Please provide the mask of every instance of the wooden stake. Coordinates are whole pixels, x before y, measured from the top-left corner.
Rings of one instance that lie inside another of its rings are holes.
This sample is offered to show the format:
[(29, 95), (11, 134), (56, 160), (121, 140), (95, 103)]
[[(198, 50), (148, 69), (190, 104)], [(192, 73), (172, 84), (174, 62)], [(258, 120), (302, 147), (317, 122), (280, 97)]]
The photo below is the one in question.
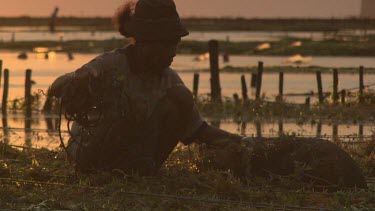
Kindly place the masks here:
[(251, 87), (249, 88), (256, 88), (257, 77), (256, 73), (252, 73), (251, 76)]
[(213, 101), (219, 103), (221, 103), (221, 90), (219, 72), (219, 64), (218, 45), (218, 41), (214, 40), (210, 40), (209, 43), (210, 64), (210, 68), (211, 76), (210, 80), (211, 84), (211, 96)]
[(321, 76), (321, 72), (319, 71), (316, 72), (317, 84), (318, 88), (319, 102), (321, 104), (323, 104), (324, 100), (323, 93), (322, 81)]
[(338, 92), (338, 85), (339, 81), (338, 76), (338, 71), (337, 69), (333, 69), (333, 87), (332, 96), (332, 100), (334, 104), (338, 104), (337, 103), (339, 99)]
[(283, 101), (283, 92), (284, 78), (284, 74), (285, 73), (281, 72), (279, 74), (279, 90), (278, 101)]
[(199, 75), (200, 77), (199, 73), (195, 73), (194, 75), (193, 86), (193, 93), (194, 99), (197, 99), (198, 97), (199, 79)]
[(262, 81), (263, 67), (263, 63), (264, 62), (260, 61), (259, 60), (258, 65), (257, 81), (256, 86), (256, 99), (259, 100), (260, 98), (261, 91)]
[(242, 98), (244, 102), (248, 100), (247, 88), (246, 83), (245, 77), (243, 74), (241, 77), (242, 93)]
[(3, 91), (2, 106), (2, 112), (3, 118), (7, 116), (7, 103), (8, 97), (9, 81), (9, 71), (8, 69), (4, 69), (4, 87)]
[(31, 83), (31, 77), (32, 71), (31, 69), (27, 69), (26, 71), (25, 84), (25, 106), (26, 110), (25, 113), (27, 117), (31, 117), (31, 107), (32, 103), (31, 88), (32, 84)]
[(2, 72), (3, 61), (1, 59), (0, 61), (0, 88), (1, 86)]
[(341, 104), (343, 104), (343, 106), (346, 102), (346, 90), (344, 89), (342, 90), (341, 91)]
[(364, 67), (362, 66), (360, 66), (359, 73), (359, 103), (364, 103), (364, 80), (363, 76), (364, 72)]

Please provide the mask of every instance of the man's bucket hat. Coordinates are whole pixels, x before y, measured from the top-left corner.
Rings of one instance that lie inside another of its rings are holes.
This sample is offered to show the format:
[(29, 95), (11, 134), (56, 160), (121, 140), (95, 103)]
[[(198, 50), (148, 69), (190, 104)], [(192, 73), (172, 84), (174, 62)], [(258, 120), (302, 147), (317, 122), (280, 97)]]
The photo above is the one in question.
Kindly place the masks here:
[(179, 15), (178, 15), (175, 4), (173, 0), (139, 0), (136, 5), (135, 8), (134, 16), (132, 16), (131, 20), (124, 23), (125, 36), (143, 40), (165, 40), (174, 39), (182, 37), (187, 36), (189, 33), (184, 26), (182, 26)]

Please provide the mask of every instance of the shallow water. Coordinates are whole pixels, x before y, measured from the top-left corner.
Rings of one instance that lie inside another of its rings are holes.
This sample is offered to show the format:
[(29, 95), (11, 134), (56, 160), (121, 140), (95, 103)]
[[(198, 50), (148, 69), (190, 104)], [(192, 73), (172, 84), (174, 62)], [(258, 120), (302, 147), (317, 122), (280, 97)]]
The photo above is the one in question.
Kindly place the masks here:
[[(32, 78), (36, 83), (33, 87), (34, 93), (40, 89), (45, 91), (55, 78), (78, 68), (96, 56), (95, 54), (74, 54), (74, 60), (69, 61), (66, 54), (60, 53), (50, 53), (48, 60), (44, 59), (44, 54), (30, 53), (28, 60), (21, 60), (17, 59), (18, 52), (1, 51), (0, 56), (4, 63), (3, 68), (10, 68), (10, 87), (9, 100), (18, 97), (23, 97), (24, 93), (25, 70), (30, 67), (33, 71)], [(53, 128), (47, 131), (48, 125), (43, 115), (34, 116), (31, 122), (32, 132), (25, 132), (25, 117), (21, 114), (10, 114), (6, 124), (11, 130), (0, 132), (2, 140), (11, 140), (11, 144), (38, 147), (57, 148), (59, 143), (57, 130)], [(308, 136), (325, 135), (330, 136), (335, 133), (340, 136), (358, 134), (362, 131), (364, 135), (371, 135), (375, 129), (373, 125), (368, 123), (361, 126), (349, 123), (336, 126), (326, 123), (320, 125), (300, 125), (290, 120), (284, 120), (282, 127), (284, 133)], [(286, 57), (248, 56), (232, 56), (229, 65), (238, 66), (255, 66), (260, 59), (265, 63), (265, 73), (263, 78), (262, 91), (266, 95), (267, 99), (273, 101), (278, 91), (278, 74), (272, 73), (267, 73), (267, 66), (286, 65), (281, 62)], [(260, 125), (252, 122), (246, 124), (235, 122), (231, 120), (222, 120), (220, 124), (216, 121), (208, 121), (230, 132), (251, 136), (257, 136), (259, 132), (264, 136), (277, 136), (280, 127), (278, 121), (272, 122), (262, 122)], [(291, 73), (284, 75), (284, 93), (297, 93), (315, 91), (316, 87), (315, 74), (301, 74)], [(178, 55), (175, 59), (173, 66), (188, 87), (192, 88), (193, 73), (185, 70), (196, 70), (208, 68), (208, 61), (198, 62), (193, 61), (194, 55)], [(318, 65), (335, 67), (340, 66), (356, 67), (360, 65), (375, 67), (375, 58), (337, 57), (314, 57), (313, 61)], [(221, 73), (220, 77), (223, 96), (231, 97), (235, 93), (241, 94), (240, 73)], [(358, 87), (358, 74), (339, 74), (340, 81), (339, 89), (346, 89)], [(205, 94), (210, 93), (209, 72), (200, 72), (200, 79), (199, 94)], [(322, 77), (324, 91), (332, 90), (332, 75), (323, 73)], [(365, 85), (375, 83), (375, 74), (365, 74)], [(287, 97), (286, 101), (300, 103), (304, 102), (304, 97)], [(64, 139), (67, 140), (66, 123), (62, 126)], [(254, 97), (254, 90), (249, 90), (250, 99)], [(246, 74), (246, 79), (249, 84), (250, 74)], [(317, 98), (312, 98), (312, 103), (316, 102)], [(51, 124), (57, 126), (54, 119)], [(5, 126), (4, 122), (0, 125)]]
[[(44, 59), (44, 54), (29, 53), (29, 58), (26, 60), (17, 59), (18, 53), (14, 52), (0, 51), (0, 57), (3, 61), (3, 68), (8, 68), (10, 71), (10, 84), (9, 99), (13, 99), (17, 97), (23, 97), (24, 93), (25, 70), (29, 68), (33, 70), (32, 78), (36, 83), (33, 87), (33, 93), (41, 89), (46, 91), (49, 85), (59, 76), (75, 70), (95, 57), (97, 54), (74, 54), (74, 60), (69, 61), (67, 55), (62, 53), (50, 53), (48, 60)], [(262, 91), (272, 101), (278, 92), (278, 74), (272, 73), (267, 73), (267, 66), (283, 65), (282, 60), (286, 57), (254, 56), (231, 56), (231, 62), (227, 65), (238, 66), (255, 66), (259, 60), (264, 61), (265, 67), (265, 73), (263, 78)], [(312, 91), (316, 91), (316, 77), (314, 73), (306, 74), (286, 73), (284, 76), (284, 93), (304, 93)], [(178, 55), (174, 60), (172, 68), (176, 70), (182, 79), (189, 88), (192, 88), (193, 78), (193, 73), (184, 70), (195, 70), (204, 69), (209, 67), (209, 61), (197, 62), (193, 61), (194, 55)], [(375, 58), (337, 57), (314, 57), (315, 65), (330, 66), (341, 65), (339, 66), (352, 65), (355, 67), (362, 65), (375, 67)], [(231, 97), (235, 93), (241, 93), (241, 87), (240, 80), (241, 74), (237, 73), (221, 73), (220, 77), (223, 96)], [(352, 74), (339, 74), (340, 81), (339, 90), (358, 87), (359, 76)], [(199, 94), (210, 93), (210, 86), (209, 82), (210, 74), (207, 72), (201, 72), (200, 77)], [(332, 75), (323, 73), (322, 78), (324, 91), (330, 91), (332, 88)], [(365, 85), (375, 83), (375, 74), (365, 74)], [(286, 100), (290, 102), (303, 102), (305, 97), (287, 97)], [(250, 74), (246, 74), (246, 80), (248, 84), (250, 80)], [(253, 90), (249, 90), (248, 94), (253, 97)], [(313, 97), (312, 102), (317, 101)], [(222, 61), (219, 65), (223, 66)]]
[[(221, 128), (230, 132), (252, 137), (256, 137), (260, 135), (263, 137), (277, 137), (281, 130), (285, 134), (308, 137), (320, 137), (331, 140), (336, 137), (340, 139), (340, 141), (361, 141), (366, 140), (368, 136), (372, 135), (375, 130), (375, 126), (367, 123), (363, 124), (344, 123), (339, 125), (329, 124), (330, 123), (316, 124), (299, 124), (294, 120), (283, 120), (281, 126), (279, 121), (260, 122), (262, 123), (250, 122), (246, 123), (229, 120), (213, 121), (208, 118), (208, 123)], [(4, 118), (1, 124), (0, 134), (0, 138), (11, 145), (34, 147), (45, 147), (51, 149), (57, 148), (60, 144), (59, 136), (57, 128), (57, 117), (50, 118), (52, 117), (50, 116), (46, 118), (42, 115), (34, 115), (30, 122), (30, 130), (25, 130), (25, 117), (21, 114), (10, 114), (6, 121), (8, 130), (4, 129)], [(64, 142), (67, 142), (68, 136), (66, 121), (63, 121), (61, 129)], [(364, 138), (358, 138), (358, 135), (363, 135)], [(52, 127), (47, 126), (52, 124)], [(282, 129), (280, 130), (280, 125)]]
[[(50, 33), (47, 27), (40, 26), (38, 27), (0, 27), (0, 40), (5, 42), (16, 41), (36, 41), (40, 40), (47, 41), (45, 40), (53, 41), (66, 40), (64, 41), (73, 40), (102, 40), (115, 38), (118, 39), (124, 38), (120, 34), (114, 31), (107, 31), (83, 30), (78, 27), (58, 27), (56, 33)], [(186, 40), (207, 41), (211, 39), (221, 40), (222, 41), (227, 40), (236, 42), (245, 41), (276, 41), (286, 38), (322, 40), (331, 36), (333, 34), (328, 34), (320, 31), (312, 32), (300, 32), (264, 31), (191, 31), (189, 36), (182, 39)], [(363, 31), (357, 30), (350, 30), (346, 31), (341, 31), (338, 35), (363, 36)], [(368, 30), (367, 35), (375, 34), (375, 30)]]

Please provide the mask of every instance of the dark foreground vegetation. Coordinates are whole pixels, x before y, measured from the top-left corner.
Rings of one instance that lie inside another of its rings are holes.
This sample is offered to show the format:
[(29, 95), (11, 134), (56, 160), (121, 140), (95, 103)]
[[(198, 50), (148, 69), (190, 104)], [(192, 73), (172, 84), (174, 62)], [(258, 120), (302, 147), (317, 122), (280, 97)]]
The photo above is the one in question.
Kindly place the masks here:
[[(361, 19), (357, 18), (339, 19), (255, 19), (233, 18), (186, 18), (181, 21), (190, 30), (208, 31), (223, 30), (258, 31), (336, 31), (346, 29), (351, 29), (368, 30), (375, 29), (375, 19)], [(89, 29), (102, 30), (113, 30), (111, 18), (107, 17), (86, 18), (70, 17), (58, 17), (56, 20), (56, 26), (77, 26)], [(50, 22), (50, 17), (0, 17), (0, 26), (48, 26)]]
[[(109, 172), (95, 172), (88, 174), (76, 172), (74, 168), (66, 159), (65, 152), (61, 150), (34, 149), (29, 147), (13, 146), (0, 142), (0, 204), (3, 209), (54, 210), (65, 210), (130, 209), (134, 210), (145, 209), (155, 209), (164, 210), (171, 209), (206, 210), (210, 209), (231, 210), (250, 210), (254, 209), (275, 210), (308, 210), (371, 209), (375, 207), (375, 135), (358, 142), (336, 139), (331, 142), (297, 137), (293, 134), (279, 134), (279, 138), (270, 139), (254, 138), (240, 145), (236, 144), (226, 145), (219, 149), (214, 149), (204, 145), (178, 146), (173, 152), (157, 176), (151, 177), (139, 177), (135, 175), (126, 175), (120, 169)], [(224, 118), (234, 118), (239, 121), (247, 121), (253, 118), (260, 120), (271, 118), (296, 118), (298, 122), (309, 121), (313, 124), (324, 118), (329, 121), (373, 121), (375, 117), (373, 106), (375, 102), (372, 94), (366, 93), (364, 104), (360, 105), (356, 102), (333, 106), (327, 97), (323, 105), (296, 105), (278, 102), (270, 103), (262, 100), (237, 102), (226, 99), (221, 106), (213, 104), (202, 95), (198, 100), (198, 106), (205, 116)]]
[[(295, 140), (297, 144), (304, 142), (292, 137), (284, 137), (279, 140), (290, 144), (280, 148), (264, 148), (262, 144), (254, 150), (252, 154), (237, 145), (228, 146), (220, 151), (212, 150), (204, 146), (177, 147), (167, 161), (158, 175), (154, 177), (139, 177), (135, 175), (126, 175), (119, 170), (86, 174), (76, 173), (74, 169), (66, 160), (64, 151), (58, 150), (18, 148), (0, 143), (0, 203), (2, 209), (53, 210), (63, 210), (131, 209), (135, 210), (144, 209), (191, 209), (250, 210), (254, 209), (277, 210), (325, 210), (348, 209), (370, 209), (375, 207), (375, 187), (373, 182), (375, 161), (374, 146), (375, 138), (354, 147), (349, 145), (336, 143), (351, 154), (361, 168), (364, 175), (367, 179), (369, 189), (357, 188), (346, 188), (334, 191), (320, 187), (309, 179), (313, 178), (312, 170), (316, 169), (313, 163), (307, 164), (302, 160), (288, 161), (291, 157), (299, 154), (286, 154), (294, 144), (290, 145)], [(317, 149), (313, 147), (317, 140), (307, 140), (313, 148), (303, 148), (311, 153), (307, 156), (315, 159), (321, 166), (321, 170), (330, 172), (333, 177), (337, 174), (341, 174), (340, 169), (342, 164), (329, 160), (320, 159), (330, 157), (335, 159), (334, 153), (318, 156), (323, 149)], [(237, 176), (239, 171), (252, 169), (252, 176), (244, 177)], [(349, 178), (354, 173), (345, 171), (349, 181), (356, 181), (356, 177)], [(254, 162), (250, 162), (246, 158), (252, 158)], [(280, 158), (280, 153), (286, 155)]]

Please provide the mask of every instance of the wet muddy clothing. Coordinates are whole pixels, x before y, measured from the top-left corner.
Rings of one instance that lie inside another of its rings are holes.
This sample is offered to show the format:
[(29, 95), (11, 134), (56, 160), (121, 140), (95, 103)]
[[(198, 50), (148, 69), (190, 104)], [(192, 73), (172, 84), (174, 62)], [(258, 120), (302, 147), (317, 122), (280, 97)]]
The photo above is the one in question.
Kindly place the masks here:
[[(204, 123), (195, 105), (182, 102), (178, 102), (179, 94), (174, 93), (173, 90), (187, 90), (179, 76), (170, 68), (166, 68), (159, 74), (145, 76), (132, 71), (128, 59), (132, 46), (112, 51), (99, 56), (83, 66), (80, 71), (91, 68), (98, 70), (100, 74), (98, 78), (92, 79), (86, 85), (77, 85), (78, 89), (86, 89), (85, 91), (70, 93), (72, 101), (84, 100), (83, 105), (88, 105), (92, 109), (83, 109), (87, 114), (89, 120), (93, 120), (94, 124), (86, 125), (74, 122), (72, 128), (72, 136), (69, 140), (68, 149), (69, 156), (77, 163), (78, 168), (112, 169), (114, 168), (125, 169), (133, 165), (149, 165), (159, 168), (178, 142), (182, 141), (185, 145), (190, 142), (193, 135)], [(167, 145), (164, 150), (163, 145)], [(88, 96), (79, 96), (84, 94)]]

